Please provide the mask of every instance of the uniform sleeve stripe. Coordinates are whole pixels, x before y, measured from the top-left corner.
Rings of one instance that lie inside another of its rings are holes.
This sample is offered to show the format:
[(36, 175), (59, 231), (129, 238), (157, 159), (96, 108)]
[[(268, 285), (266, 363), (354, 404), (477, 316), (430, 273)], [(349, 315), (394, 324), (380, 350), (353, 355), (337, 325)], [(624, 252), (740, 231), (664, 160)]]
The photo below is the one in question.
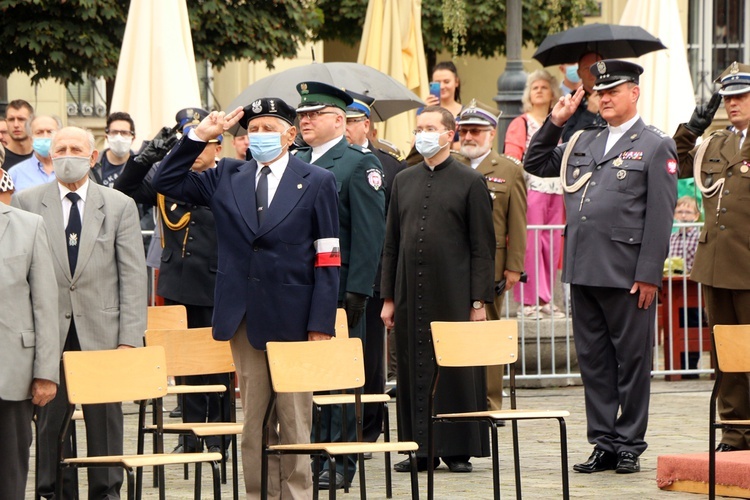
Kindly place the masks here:
[(339, 238), (326, 238), (317, 240), (314, 243), (316, 254), (315, 267), (320, 267), (341, 266), (341, 261), (339, 243)]

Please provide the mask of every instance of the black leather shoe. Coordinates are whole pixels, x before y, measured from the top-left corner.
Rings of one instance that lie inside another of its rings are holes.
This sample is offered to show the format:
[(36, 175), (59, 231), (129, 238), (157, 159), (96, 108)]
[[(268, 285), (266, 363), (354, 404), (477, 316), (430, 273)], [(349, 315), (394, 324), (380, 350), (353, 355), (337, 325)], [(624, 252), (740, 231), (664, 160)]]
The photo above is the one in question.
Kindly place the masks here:
[(573, 466), (574, 471), (582, 473), (592, 473), (616, 469), (617, 457), (614, 453), (595, 448), (586, 462), (580, 463)]
[[(320, 473), (319, 478), (319, 490), (325, 490), (329, 489), (329, 473), (327, 470)], [(336, 472), (335, 475), (336, 476), (335, 481), (336, 479), (335, 489), (344, 489), (344, 478), (343, 474)]]
[(716, 448), (716, 452), (726, 452), (739, 451), (739, 448), (734, 447), (734, 446), (723, 443), (720, 443)]
[(169, 417), (172, 418), (182, 418), (182, 406), (178, 405), (169, 413)]
[(620, 451), (617, 456), (617, 463), (616, 467), (615, 472), (619, 474), (624, 474), (640, 472), (640, 467), (639, 460), (638, 456), (634, 453), (625, 451)]
[[(396, 472), (409, 473), (411, 470), (410, 462), (408, 458), (404, 460), (395, 464), (394, 469)], [(417, 458), (417, 471), (422, 472), (427, 471), (428, 459), (426, 458)], [(439, 466), (440, 462), (439, 458), (435, 457), (433, 469), (435, 469)]]
[(445, 460), (446, 463), (450, 471), (456, 473), (468, 473), (472, 472), (473, 468), (472, 464), (468, 461), (463, 461)]
[[(221, 447), (217, 445), (211, 445), (213, 446), (209, 446), (208, 451), (210, 453), (222, 453)], [(228, 460), (228, 450), (224, 450), (226, 451), (223, 454), (223, 460), (226, 461)]]

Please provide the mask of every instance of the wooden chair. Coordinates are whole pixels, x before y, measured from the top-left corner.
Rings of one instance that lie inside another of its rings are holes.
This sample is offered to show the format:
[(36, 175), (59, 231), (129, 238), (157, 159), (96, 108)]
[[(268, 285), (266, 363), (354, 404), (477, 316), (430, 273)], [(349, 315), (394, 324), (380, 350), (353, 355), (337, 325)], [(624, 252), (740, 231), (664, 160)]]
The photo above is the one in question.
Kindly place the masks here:
[(742, 429), (750, 429), (750, 420), (723, 420), (717, 419), (717, 400), (724, 373), (745, 373), (750, 372), (750, 325), (715, 325), (713, 332), (713, 343), (716, 355), (716, 376), (710, 399), (709, 467), (709, 499), (713, 500), (716, 495), (716, 430), (737, 428)]
[[(325, 341), (303, 342), (268, 342), (266, 348), (269, 372), (273, 390), (265, 415), (263, 437), (261, 498), (266, 500), (268, 491), (268, 458), (270, 454), (310, 454), (327, 457), (329, 461), (329, 473), (331, 478), (335, 478), (335, 456), (358, 454), (360, 490), (361, 498), (366, 498), (366, 486), (363, 454), (371, 452), (378, 453), (395, 452), (408, 453), (411, 465), (412, 498), (418, 498), (418, 485), (416, 456), (417, 442), (384, 442), (376, 443), (362, 442), (362, 408), (361, 389), (364, 384), (364, 367), (362, 343), (359, 338)], [(357, 426), (358, 442), (314, 443), (268, 445), (269, 418), (275, 407), (277, 393), (331, 391), (352, 389)], [(329, 498), (336, 498), (335, 480), (331, 480), (329, 486)], [(317, 499), (318, 477), (314, 476), (314, 494)]]
[[(166, 371), (169, 376), (181, 377), (219, 373), (235, 373), (235, 367), (229, 343), (213, 340), (211, 327), (207, 328), (147, 330), (145, 336), (146, 346), (162, 346), (166, 354)], [(226, 454), (227, 447), (223, 437), (230, 435), (232, 446), (232, 462), (234, 499), (238, 498), (238, 473), (236, 435), (242, 433), (242, 423), (236, 423), (236, 402), (233, 379), (230, 377), (230, 385), (177, 385), (168, 387), (167, 394), (190, 394), (213, 392), (220, 393), (222, 397), (229, 397), (230, 405), (230, 415), (223, 415), (224, 422), (176, 423), (163, 424), (162, 432), (168, 434), (193, 434), (201, 445), (207, 436), (222, 436), (222, 455)], [(139, 452), (143, 450), (145, 434), (154, 432), (156, 425), (145, 425), (145, 415), (139, 426), (138, 445)], [(226, 462), (222, 456), (222, 481), (226, 483)], [(140, 496), (141, 471), (138, 475), (139, 492)]]
[[(63, 353), (63, 363), (70, 405), (66, 413), (59, 436), (56, 498), (62, 498), (63, 481), (62, 477), (64, 468), (115, 467), (123, 468), (127, 476), (128, 500), (135, 499), (135, 486), (134, 469), (150, 466), (158, 467), (160, 477), (160, 499), (165, 499), (164, 465), (192, 463), (210, 463), (212, 468), (214, 496), (216, 500), (220, 499), (220, 480), (218, 462), (222, 457), (220, 453), (163, 454), (161, 400), (167, 393), (166, 357), (162, 347), (145, 347), (144, 348), (95, 351), (72, 351)], [(158, 453), (147, 455), (142, 454), (72, 458), (63, 457), (62, 444), (72, 420), (76, 405), (111, 403), (139, 400), (143, 409), (148, 399), (156, 399), (158, 408), (156, 433), (158, 445)], [(200, 498), (200, 467), (197, 467), (195, 494), (196, 499)]]
[(185, 305), (169, 305), (165, 306), (149, 306), (147, 309), (147, 329), (151, 330), (158, 329), (178, 329), (187, 328), (187, 314)]
[[(522, 499), (517, 421), (522, 420), (555, 419), (559, 422), (563, 498), (567, 500), (569, 496), (566, 426), (564, 418), (569, 416), (569, 412), (562, 410), (518, 410), (516, 405), (515, 365), (518, 351), (517, 321), (513, 320), (499, 320), (501, 321), (463, 322), (431, 322), (431, 329), (433, 345), (437, 367), (432, 382), (429, 402), (431, 418), (428, 425), (428, 445), (429, 453), (428, 464), (433, 464), (435, 448), (434, 435), (434, 423), (443, 423), (477, 421), (489, 423), (491, 431), (491, 441), (494, 499), (500, 499), (498, 439), (498, 422), (511, 421), (514, 457), (514, 464), (517, 499)], [(484, 411), (435, 415), (434, 401), (441, 368), (446, 367), (480, 367), (507, 364), (509, 374), (510, 410)], [(432, 467), (428, 467), (428, 499), (432, 500), (434, 491), (434, 472)]]
[[(346, 419), (347, 405), (352, 405), (356, 402), (353, 394), (318, 394), (313, 396), (315, 441), (319, 441), (321, 425), (320, 418), (323, 406), (330, 405), (343, 405), (342, 429), (342, 436), (347, 436)], [(361, 400), (362, 404), (381, 404), (383, 409), (384, 442), (390, 442), (390, 427), (388, 409), (390, 398), (387, 394), (361, 394)], [(335, 330), (335, 339), (349, 339), (348, 324), (346, 312), (343, 308), (339, 308), (336, 315)], [(385, 452), (385, 467), (386, 497), (392, 499), (391, 453)], [(319, 464), (316, 460), (313, 472), (317, 475), (319, 471)], [(344, 472), (347, 477), (347, 463), (345, 462)], [(345, 492), (348, 492), (348, 482), (345, 486)]]

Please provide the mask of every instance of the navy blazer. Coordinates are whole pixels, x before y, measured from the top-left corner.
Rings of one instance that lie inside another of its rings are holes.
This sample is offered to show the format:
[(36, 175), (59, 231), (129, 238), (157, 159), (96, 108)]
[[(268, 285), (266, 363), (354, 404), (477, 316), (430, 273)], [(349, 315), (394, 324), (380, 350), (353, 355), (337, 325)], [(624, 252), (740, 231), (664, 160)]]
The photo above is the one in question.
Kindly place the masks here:
[(200, 174), (190, 171), (190, 167), (205, 147), (204, 143), (184, 137), (163, 160), (152, 181), (157, 191), (181, 200), (211, 207), (215, 217), (219, 252), (213, 316), (213, 336), (218, 340), (231, 340), (242, 320), (246, 316), (248, 340), (255, 349), (264, 350), (267, 341), (303, 341), (311, 331), (333, 335), (338, 292), (339, 266), (316, 266), (316, 240), (338, 238), (339, 230), (337, 189), (334, 174), (290, 156), (288, 164), (262, 224), (258, 226), (255, 196), (256, 161), (222, 159), (216, 167)]

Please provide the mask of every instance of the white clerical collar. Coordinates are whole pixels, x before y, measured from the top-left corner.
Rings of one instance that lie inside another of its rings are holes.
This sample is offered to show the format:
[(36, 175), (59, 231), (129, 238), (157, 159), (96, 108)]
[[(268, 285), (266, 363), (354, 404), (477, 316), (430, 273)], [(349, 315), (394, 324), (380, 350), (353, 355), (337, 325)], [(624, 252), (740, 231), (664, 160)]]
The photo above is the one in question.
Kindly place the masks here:
[(335, 146), (340, 141), (343, 136), (343, 134), (331, 140), (326, 142), (321, 145), (312, 147), (311, 159), (311, 163), (313, 163), (322, 156)]

